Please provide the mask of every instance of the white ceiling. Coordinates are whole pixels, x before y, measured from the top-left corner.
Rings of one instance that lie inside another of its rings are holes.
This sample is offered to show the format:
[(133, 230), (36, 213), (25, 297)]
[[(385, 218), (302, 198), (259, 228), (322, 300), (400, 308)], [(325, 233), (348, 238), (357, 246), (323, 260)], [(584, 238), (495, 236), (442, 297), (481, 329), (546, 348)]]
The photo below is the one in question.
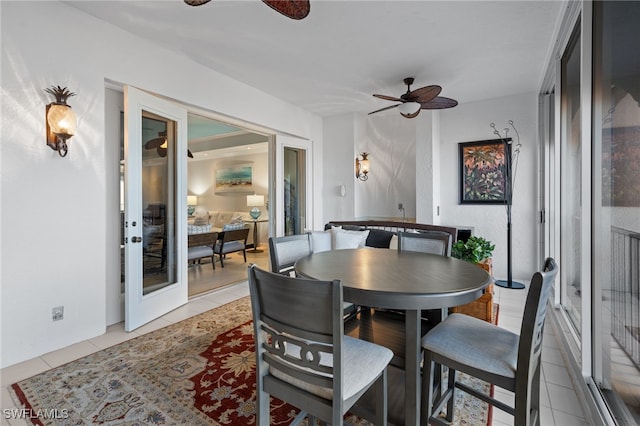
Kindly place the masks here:
[(398, 96), (407, 91), (402, 79), (411, 76), (416, 78), (412, 90), (433, 83), (443, 87), (441, 95), (456, 99), (461, 103), (535, 91), (539, 88), (558, 19), (565, 1), (343, 1), (311, 0), (311, 13), (299, 22), (282, 16), (258, 0), (236, 1), (214, 0), (204, 6), (190, 7), (181, 0), (139, 1), (73, 1), (68, 4), (144, 38), (151, 39), (208, 67), (322, 116), (353, 112), (369, 112), (390, 105), (389, 101), (373, 98), (372, 93)]

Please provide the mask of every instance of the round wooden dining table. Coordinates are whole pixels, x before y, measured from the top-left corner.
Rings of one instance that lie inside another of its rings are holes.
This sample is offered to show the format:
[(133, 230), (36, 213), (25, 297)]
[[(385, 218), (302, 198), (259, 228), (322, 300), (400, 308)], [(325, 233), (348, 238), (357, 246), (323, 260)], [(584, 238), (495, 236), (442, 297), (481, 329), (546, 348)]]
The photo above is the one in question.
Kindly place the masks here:
[(344, 300), (358, 305), (405, 311), (405, 394), (404, 425), (419, 425), (420, 408), (421, 311), (447, 308), (471, 302), (481, 296), (485, 287), (492, 281), (489, 274), (481, 268), (468, 262), (453, 258), (432, 254), (384, 249), (361, 248), (357, 249), (336, 250), (314, 253), (297, 261), (294, 269), (299, 276), (323, 280), (342, 280)]

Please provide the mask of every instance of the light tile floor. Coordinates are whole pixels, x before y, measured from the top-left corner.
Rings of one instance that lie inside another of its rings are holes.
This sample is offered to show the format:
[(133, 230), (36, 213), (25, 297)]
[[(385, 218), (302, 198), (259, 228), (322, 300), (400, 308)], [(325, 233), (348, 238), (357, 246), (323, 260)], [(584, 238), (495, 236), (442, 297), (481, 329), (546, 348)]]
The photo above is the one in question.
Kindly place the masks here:
[[(560, 348), (553, 331), (553, 328), (548, 321), (544, 331), (543, 341), (541, 385), (540, 389), (541, 413), (541, 426), (562, 426), (589, 425), (585, 415), (585, 411), (574, 390), (574, 386), (565, 365)], [(498, 325), (513, 331), (519, 333), (522, 319), (523, 309), (527, 292), (523, 290), (506, 289), (495, 286), (495, 300), (500, 306)], [(508, 425), (513, 425), (513, 416), (494, 408), (493, 413), (493, 425), (497, 426)], [(496, 387), (496, 398), (513, 405), (514, 394)]]
[[(125, 333), (122, 323), (110, 326), (105, 334), (9, 367), (0, 370), (0, 381), (2, 388), (1, 401), (2, 413), (0, 425), (27, 425), (24, 420), (6, 419), (7, 409), (16, 409), (7, 389), (10, 384), (111, 346), (182, 320), (248, 295), (248, 286), (246, 282), (220, 289), (190, 300), (188, 304), (173, 311), (133, 332)], [(540, 425), (547, 426), (559, 426), (588, 425), (580, 402), (577, 397), (566, 369), (555, 337), (550, 327), (546, 327), (543, 343), (543, 366), (541, 390), (541, 403), (543, 407)], [(495, 300), (500, 304), (499, 325), (512, 330), (519, 332), (526, 291), (496, 288)], [(497, 409), (493, 409), (493, 426), (513, 425), (513, 418)], [(513, 394), (496, 388), (496, 396), (506, 402), (513, 402)]]

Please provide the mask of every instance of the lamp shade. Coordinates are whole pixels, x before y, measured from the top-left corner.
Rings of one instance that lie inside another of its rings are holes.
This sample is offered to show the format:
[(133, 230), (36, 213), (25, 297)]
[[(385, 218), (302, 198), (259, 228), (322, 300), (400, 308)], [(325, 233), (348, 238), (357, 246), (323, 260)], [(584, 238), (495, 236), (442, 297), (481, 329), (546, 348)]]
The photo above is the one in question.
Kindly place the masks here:
[(264, 196), (262, 195), (247, 195), (247, 206), (252, 207), (259, 207), (264, 206)]
[(188, 195), (187, 198), (187, 205), (193, 206), (197, 205), (197, 196), (193, 195)]
[(398, 110), (403, 114), (408, 115), (414, 114), (421, 108), (421, 104), (417, 102), (407, 102), (403, 103), (398, 106)]

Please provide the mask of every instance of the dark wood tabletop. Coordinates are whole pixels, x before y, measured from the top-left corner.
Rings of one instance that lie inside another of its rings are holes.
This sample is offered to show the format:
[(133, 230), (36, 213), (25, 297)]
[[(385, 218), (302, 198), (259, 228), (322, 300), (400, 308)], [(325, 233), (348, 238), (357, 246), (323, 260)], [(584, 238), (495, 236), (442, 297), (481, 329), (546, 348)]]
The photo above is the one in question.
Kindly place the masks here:
[(295, 266), (296, 273), (302, 276), (323, 280), (340, 279), (344, 287), (344, 299), (357, 304), (392, 309), (435, 309), (455, 306), (473, 301), (482, 295), (483, 290), (490, 282), (490, 277), (484, 270), (468, 262), (453, 258), (430, 254), (410, 252), (400, 252), (396, 250), (363, 248), (359, 249), (337, 250), (315, 253), (299, 260)]

